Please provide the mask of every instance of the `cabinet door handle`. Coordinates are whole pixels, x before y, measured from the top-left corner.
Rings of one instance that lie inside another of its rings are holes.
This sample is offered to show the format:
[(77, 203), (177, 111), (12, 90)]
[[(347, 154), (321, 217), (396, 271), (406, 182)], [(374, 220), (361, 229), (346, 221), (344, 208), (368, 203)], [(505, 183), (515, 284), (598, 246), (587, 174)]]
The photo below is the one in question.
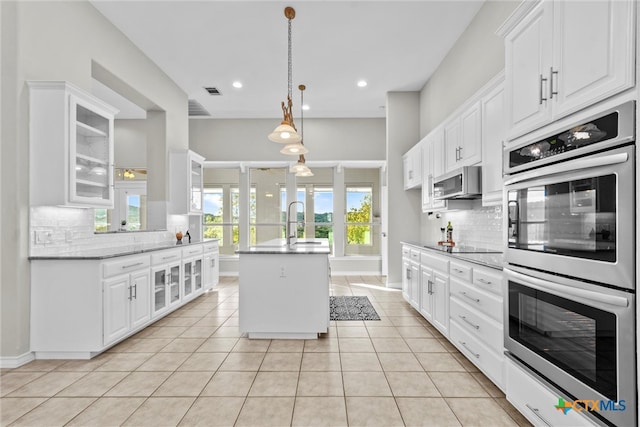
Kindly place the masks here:
[(136, 263), (127, 265), (123, 265), (122, 268), (123, 269), (125, 269), (133, 267), (144, 264), (143, 262), (138, 262)]
[(481, 327), (478, 325), (476, 325), (468, 320), (466, 317), (467, 316), (459, 315), (459, 319), (460, 317), (464, 322), (468, 324), (477, 330)]
[(133, 288), (134, 290), (133, 299), (137, 299), (137, 283), (134, 283)]
[(466, 292), (462, 291), (459, 292), (459, 293), (466, 298), (476, 303), (479, 303), (480, 301), (480, 299), (474, 298), (468, 295), (467, 294)]
[(550, 66), (550, 94), (549, 98), (552, 100), (554, 95), (558, 95), (558, 91), (554, 91), (554, 76), (555, 74), (557, 78), (558, 72), (559, 71), (554, 71), (552, 66), (551, 68)]
[(547, 98), (543, 97), (543, 82), (546, 82), (547, 80), (545, 77), (544, 79), (542, 74), (540, 74), (539, 91), (539, 104), (541, 104), (544, 102), (542, 101), (547, 101)]
[(539, 410), (539, 409), (533, 407), (528, 404), (525, 404), (526, 407), (539, 419), (547, 426), (550, 427), (552, 427), (552, 424), (545, 419), (545, 418), (540, 415)]
[(128, 287), (129, 293), (128, 300), (132, 300), (132, 286), (130, 286)]
[(463, 159), (462, 152), (463, 147), (461, 146), (459, 146), (458, 149), (458, 153), (459, 159), (457, 160), (461, 160)]
[(406, 277), (409, 281), (411, 278), (411, 269), (407, 269)]
[(471, 348), (467, 346), (466, 342), (460, 341), (459, 342), (460, 344), (471, 353), (474, 357), (479, 358), (480, 358), (480, 354), (474, 352)]
[(428, 283), (428, 294), (431, 295), (433, 294), (433, 282), (429, 280)]
[(411, 169), (409, 172), (409, 179), (413, 179), (413, 172)]

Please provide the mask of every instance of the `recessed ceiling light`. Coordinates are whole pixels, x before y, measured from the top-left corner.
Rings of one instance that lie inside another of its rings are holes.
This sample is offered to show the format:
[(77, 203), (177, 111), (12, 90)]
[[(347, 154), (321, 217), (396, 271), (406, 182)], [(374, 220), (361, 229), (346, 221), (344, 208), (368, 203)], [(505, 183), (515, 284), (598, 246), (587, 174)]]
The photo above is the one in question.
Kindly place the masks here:
[(242, 83), (238, 81), (234, 81), (232, 84), (234, 88), (241, 88), (243, 87)]
[(309, 105), (308, 104), (304, 104), (302, 107), (303, 111), (304, 109), (305, 111), (310, 109)]
[(365, 87), (367, 86), (367, 82), (365, 80), (361, 80), (357, 82), (357, 86), (360, 87)]

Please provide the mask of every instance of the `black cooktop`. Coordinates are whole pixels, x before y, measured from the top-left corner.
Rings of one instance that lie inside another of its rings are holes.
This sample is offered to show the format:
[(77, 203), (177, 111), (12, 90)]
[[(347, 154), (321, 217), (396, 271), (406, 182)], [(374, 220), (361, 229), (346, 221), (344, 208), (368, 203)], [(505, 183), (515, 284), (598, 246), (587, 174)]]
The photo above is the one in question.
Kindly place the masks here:
[(472, 246), (458, 245), (454, 246), (434, 245), (424, 245), (425, 248), (448, 253), (456, 253), (460, 254), (467, 253), (501, 253), (503, 251), (484, 248), (480, 248)]

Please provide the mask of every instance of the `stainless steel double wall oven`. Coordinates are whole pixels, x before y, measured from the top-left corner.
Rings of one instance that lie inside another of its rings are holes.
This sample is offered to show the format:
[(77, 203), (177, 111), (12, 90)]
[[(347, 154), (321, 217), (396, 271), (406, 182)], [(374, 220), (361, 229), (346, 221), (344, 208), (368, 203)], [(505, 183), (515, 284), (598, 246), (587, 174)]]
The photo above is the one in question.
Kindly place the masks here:
[(635, 102), (628, 102), (616, 107), (599, 110), (595, 107), (547, 133), (546, 137), (523, 142), (505, 150), (505, 211), (507, 235), (506, 253), (508, 290), (505, 308), (505, 346), (510, 357), (570, 400), (603, 400), (606, 410), (587, 412), (604, 424), (625, 426), (637, 424), (635, 309), (635, 203)]

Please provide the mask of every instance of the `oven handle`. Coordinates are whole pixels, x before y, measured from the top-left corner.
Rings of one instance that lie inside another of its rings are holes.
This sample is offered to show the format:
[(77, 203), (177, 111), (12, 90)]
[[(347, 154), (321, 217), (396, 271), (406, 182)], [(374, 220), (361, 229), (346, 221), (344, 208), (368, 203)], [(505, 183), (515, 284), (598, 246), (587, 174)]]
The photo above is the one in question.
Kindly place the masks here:
[(549, 290), (554, 291), (560, 295), (569, 295), (590, 300), (599, 303), (622, 307), (629, 307), (629, 302), (627, 298), (610, 295), (606, 295), (593, 291), (575, 288), (559, 284), (545, 280), (533, 277), (504, 268), (505, 275), (512, 277), (514, 279), (533, 285), (541, 290)]
[[(628, 153), (617, 153), (600, 157), (577, 159), (570, 162), (565, 162), (545, 167), (545, 172), (543, 176), (547, 176), (572, 171), (616, 164), (628, 162), (629, 157)], [(516, 176), (504, 181), (504, 186), (509, 185), (534, 178), (540, 178), (541, 176), (539, 170), (534, 170), (529, 172), (521, 173)]]

